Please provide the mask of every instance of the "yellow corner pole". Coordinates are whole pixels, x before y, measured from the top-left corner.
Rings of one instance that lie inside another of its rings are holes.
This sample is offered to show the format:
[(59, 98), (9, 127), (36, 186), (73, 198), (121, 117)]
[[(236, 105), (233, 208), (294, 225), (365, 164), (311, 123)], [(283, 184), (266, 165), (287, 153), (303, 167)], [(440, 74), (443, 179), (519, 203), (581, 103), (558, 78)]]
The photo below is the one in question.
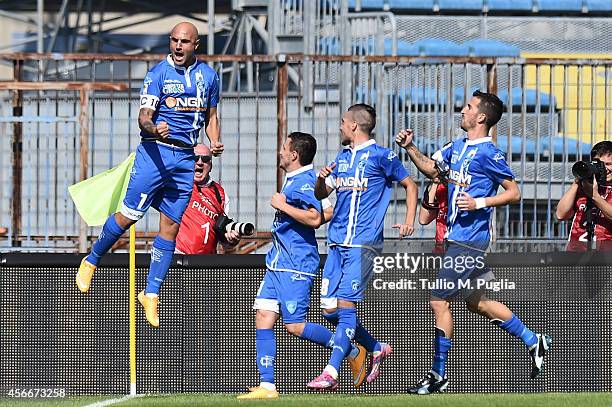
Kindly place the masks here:
[(136, 294), (135, 285), (135, 225), (132, 225), (129, 230), (129, 331), (130, 353), (130, 395), (135, 396), (136, 394), (136, 332), (135, 309)]

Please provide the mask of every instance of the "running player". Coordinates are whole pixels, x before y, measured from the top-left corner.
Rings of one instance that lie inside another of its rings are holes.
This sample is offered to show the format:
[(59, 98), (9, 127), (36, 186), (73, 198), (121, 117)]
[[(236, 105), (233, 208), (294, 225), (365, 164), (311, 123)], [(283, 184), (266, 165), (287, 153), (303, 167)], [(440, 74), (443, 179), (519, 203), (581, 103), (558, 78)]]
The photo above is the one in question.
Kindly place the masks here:
[(400, 237), (413, 234), (417, 200), (417, 187), (394, 152), (378, 145), (372, 137), (372, 132), (376, 124), (376, 112), (371, 106), (364, 104), (352, 105), (343, 115), (340, 130), (343, 149), (332, 164), (321, 169), (316, 182), (315, 195), (318, 199), (325, 199), (336, 189), (337, 200), (328, 231), (328, 256), (325, 264), (321, 289), (321, 305), (324, 317), (336, 327), (333, 350), (328, 364), (322, 373), (308, 384), (310, 389), (335, 390), (338, 386), (338, 373), (342, 361), (349, 353), (351, 339), (362, 345), (372, 354), (371, 368), (366, 380), (370, 383), (379, 376), (381, 363), (392, 351), (391, 346), (375, 339), (362, 325), (357, 317), (356, 305), (364, 299), (364, 292), (371, 279), (373, 258), (382, 250), (384, 218), (389, 203), (394, 181), (399, 183), (405, 189), (406, 213), (404, 224), (392, 225), (399, 230)]
[[(500, 120), (503, 110), (503, 103), (495, 95), (476, 91), (470, 101), (462, 110), (461, 128), (467, 132), (467, 137), (458, 139), (446, 145), (438, 154), (450, 168), (448, 180), (447, 256), (456, 259), (460, 257), (474, 259), (473, 264), (477, 264), (479, 256), (483, 255), (490, 242), (490, 218), (493, 207), (514, 203), (520, 201), (520, 191), (502, 152), (493, 143), (488, 131)], [(434, 358), (432, 368), (416, 386), (410, 389), (409, 393), (424, 394), (444, 391), (447, 387), (446, 363), (451, 345), (453, 322), (450, 307), (451, 299), (463, 295), (468, 309), (485, 317), (512, 335), (521, 339), (528, 349), (532, 361), (531, 378), (537, 377), (541, 371), (544, 357), (552, 342), (549, 336), (532, 332), (505, 304), (487, 298), (483, 292), (470, 290), (459, 292), (460, 283), (492, 278), (485, 267), (466, 268), (462, 273), (449, 266), (439, 271), (438, 278), (441, 288), (432, 290), (430, 304), (435, 316)], [(413, 132), (409, 129), (399, 132), (395, 141), (407, 151), (410, 158), (421, 172), (432, 179), (440, 174), (433, 160), (422, 154), (413, 143)], [(500, 184), (505, 192), (496, 194)]]

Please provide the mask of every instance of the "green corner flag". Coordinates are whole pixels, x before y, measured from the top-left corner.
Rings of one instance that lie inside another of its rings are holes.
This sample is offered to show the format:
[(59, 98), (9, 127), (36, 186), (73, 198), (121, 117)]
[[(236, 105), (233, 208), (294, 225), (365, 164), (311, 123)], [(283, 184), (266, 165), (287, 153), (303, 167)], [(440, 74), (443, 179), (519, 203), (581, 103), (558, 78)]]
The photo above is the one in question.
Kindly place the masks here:
[(80, 215), (89, 226), (94, 226), (103, 225), (108, 217), (112, 214), (118, 212), (121, 208), (122, 202), (126, 192), (135, 155), (133, 152), (128, 158), (119, 165), (106, 171), (73, 185), (69, 186), (68, 190), (75, 205)]

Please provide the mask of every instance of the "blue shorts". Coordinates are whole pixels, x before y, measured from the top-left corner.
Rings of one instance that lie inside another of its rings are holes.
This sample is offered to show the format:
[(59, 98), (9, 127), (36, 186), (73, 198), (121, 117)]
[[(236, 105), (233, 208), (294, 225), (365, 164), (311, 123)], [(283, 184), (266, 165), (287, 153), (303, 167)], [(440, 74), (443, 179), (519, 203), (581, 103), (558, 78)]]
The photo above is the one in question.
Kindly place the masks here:
[(431, 290), (431, 294), (435, 297), (448, 300), (452, 298), (464, 300), (482, 286), (481, 282), (491, 281), (494, 278), (488, 267), (484, 263), (484, 257), (485, 253), (483, 250), (459, 244), (452, 242), (448, 242), (447, 249), (442, 260), (442, 267), (436, 277), (436, 288)]
[(369, 249), (356, 247), (330, 246), (324, 267), (321, 288), (321, 308), (326, 309), (336, 308), (338, 299), (354, 302), (361, 302), (364, 298), (364, 293), (371, 279), (372, 275), (373, 258), (377, 255), (375, 251)]
[(307, 315), (310, 303), (310, 291), (314, 280), (314, 276), (307, 275), (293, 272), (282, 272), (267, 270), (258, 290), (253, 309), (258, 309), (271, 311), (282, 315), (284, 324), (293, 323), (299, 323), (307, 321)]
[(136, 148), (136, 154), (121, 212), (126, 217), (133, 220), (140, 220), (151, 205), (178, 224), (190, 200), (193, 187), (194, 169), (195, 165), (193, 149), (184, 149), (161, 143), (153, 142), (143, 142)]

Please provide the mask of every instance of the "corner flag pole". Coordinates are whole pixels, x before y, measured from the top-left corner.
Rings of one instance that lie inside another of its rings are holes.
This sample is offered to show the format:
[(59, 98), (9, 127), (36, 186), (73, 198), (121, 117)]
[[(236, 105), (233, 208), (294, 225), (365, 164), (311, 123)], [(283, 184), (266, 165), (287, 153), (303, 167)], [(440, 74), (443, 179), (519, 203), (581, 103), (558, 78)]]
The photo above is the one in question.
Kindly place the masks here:
[(130, 396), (136, 396), (136, 332), (135, 309), (136, 294), (135, 285), (135, 225), (132, 225), (129, 229), (129, 330), (130, 364)]

